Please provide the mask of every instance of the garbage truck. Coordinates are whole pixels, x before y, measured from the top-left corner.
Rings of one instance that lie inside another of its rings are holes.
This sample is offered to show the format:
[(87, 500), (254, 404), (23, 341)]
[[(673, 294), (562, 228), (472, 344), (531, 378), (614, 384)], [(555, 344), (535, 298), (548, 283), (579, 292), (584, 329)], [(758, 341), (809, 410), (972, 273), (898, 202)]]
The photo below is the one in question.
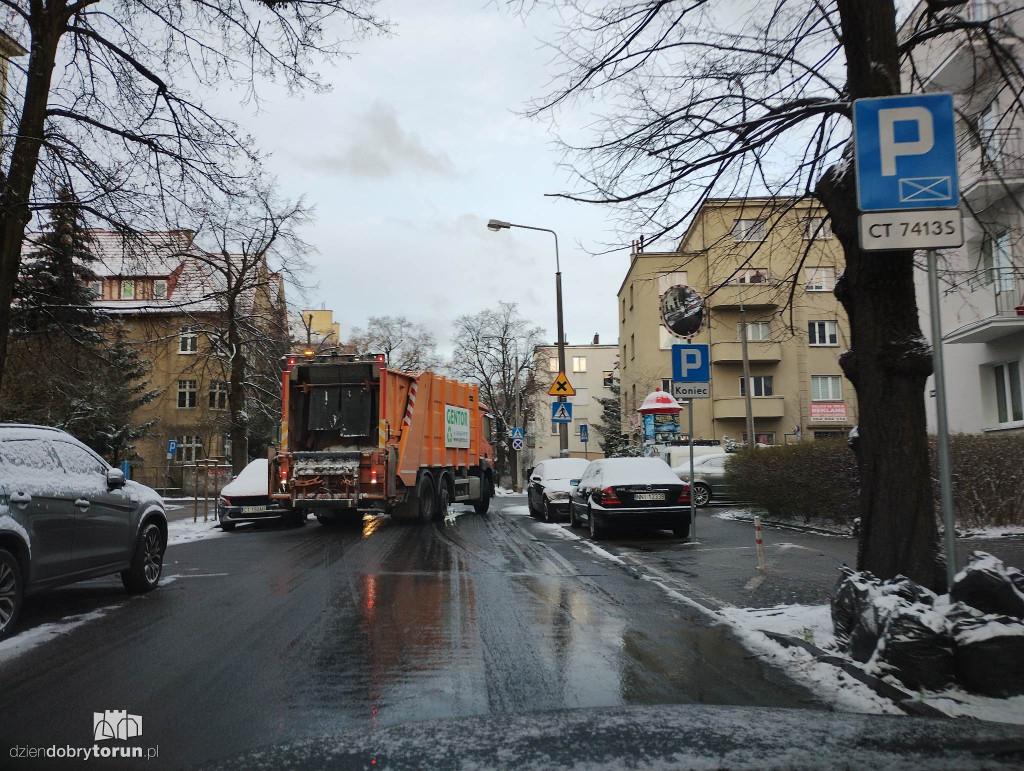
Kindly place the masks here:
[(429, 372), (404, 372), (388, 369), (384, 354), (306, 353), (284, 357), (280, 442), (269, 450), (271, 497), (276, 505), (294, 510), (299, 517), (312, 512), (321, 524), (328, 526), (360, 520), (365, 513), (388, 513), (395, 517), (426, 522), (442, 517), (452, 502), (471, 504), (480, 515), (487, 512), (497, 484), (492, 443), (493, 418), (480, 400), (478, 387)]

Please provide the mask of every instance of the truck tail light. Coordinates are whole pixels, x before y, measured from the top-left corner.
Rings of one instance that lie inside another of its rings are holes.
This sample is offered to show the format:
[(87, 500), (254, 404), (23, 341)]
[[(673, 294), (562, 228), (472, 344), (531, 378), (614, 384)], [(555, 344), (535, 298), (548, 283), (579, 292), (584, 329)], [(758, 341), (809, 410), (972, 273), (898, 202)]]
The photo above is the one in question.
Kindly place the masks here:
[(616, 491), (611, 487), (605, 487), (600, 494), (600, 501), (602, 505), (613, 504), (621, 504), (620, 500), (617, 496)]
[(377, 484), (378, 481), (377, 476), (377, 469), (375, 468), (371, 470), (371, 484)]

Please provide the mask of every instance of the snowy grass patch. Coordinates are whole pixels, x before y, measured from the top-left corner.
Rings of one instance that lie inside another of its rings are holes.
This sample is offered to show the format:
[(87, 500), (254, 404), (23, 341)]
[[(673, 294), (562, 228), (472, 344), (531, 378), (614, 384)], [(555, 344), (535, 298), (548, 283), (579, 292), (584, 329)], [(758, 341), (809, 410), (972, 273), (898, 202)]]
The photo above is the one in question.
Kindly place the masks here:
[(201, 521), (193, 522), (186, 519), (168, 522), (168, 546), (221, 537), (227, 535), (219, 526), (217, 521)]

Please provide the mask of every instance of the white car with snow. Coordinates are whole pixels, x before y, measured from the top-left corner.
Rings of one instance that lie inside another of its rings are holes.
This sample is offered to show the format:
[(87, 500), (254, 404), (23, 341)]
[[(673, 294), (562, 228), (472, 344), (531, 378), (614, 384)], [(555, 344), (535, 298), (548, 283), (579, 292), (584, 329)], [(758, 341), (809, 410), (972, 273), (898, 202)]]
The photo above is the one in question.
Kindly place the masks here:
[(252, 461), (230, 482), (221, 490), (218, 505), (218, 518), (223, 531), (232, 531), (238, 523), (277, 521), (286, 522), (297, 526), (305, 524), (305, 511), (296, 511), (282, 506), (270, 498), (269, 463), (267, 459), (257, 459)]
[(532, 516), (541, 516), (545, 522), (551, 522), (558, 516), (569, 514), (569, 499), (571, 491), (570, 481), (581, 477), (591, 462), (587, 460), (578, 458), (556, 458), (541, 462), (530, 472), (530, 481), (527, 488), (528, 508)]
[(167, 540), (167, 521), (162, 499), (153, 489), (126, 479), (122, 471), (111, 467), (96, 453), (68, 433), (54, 428), (16, 424), (0, 424), (0, 640), (13, 630), (25, 596), (60, 585), (118, 573), (129, 593), (145, 593), (158, 587)]

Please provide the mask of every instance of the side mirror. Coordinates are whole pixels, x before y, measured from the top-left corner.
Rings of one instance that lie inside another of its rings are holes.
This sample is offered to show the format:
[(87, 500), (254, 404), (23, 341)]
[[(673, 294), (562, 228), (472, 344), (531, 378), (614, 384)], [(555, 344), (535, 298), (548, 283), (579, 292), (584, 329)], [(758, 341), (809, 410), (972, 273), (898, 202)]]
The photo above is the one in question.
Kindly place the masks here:
[(573, 487), (578, 487), (580, 483), (580, 479), (572, 479), (574, 480), (570, 480), (570, 486)]
[(534, 476), (533, 478), (532, 476), (532, 481), (539, 482), (541, 481), (541, 477), (539, 476)]
[(108, 489), (112, 490), (122, 488), (124, 487), (126, 482), (124, 474), (120, 469), (114, 469), (112, 468), (107, 470), (106, 474), (106, 478)]

